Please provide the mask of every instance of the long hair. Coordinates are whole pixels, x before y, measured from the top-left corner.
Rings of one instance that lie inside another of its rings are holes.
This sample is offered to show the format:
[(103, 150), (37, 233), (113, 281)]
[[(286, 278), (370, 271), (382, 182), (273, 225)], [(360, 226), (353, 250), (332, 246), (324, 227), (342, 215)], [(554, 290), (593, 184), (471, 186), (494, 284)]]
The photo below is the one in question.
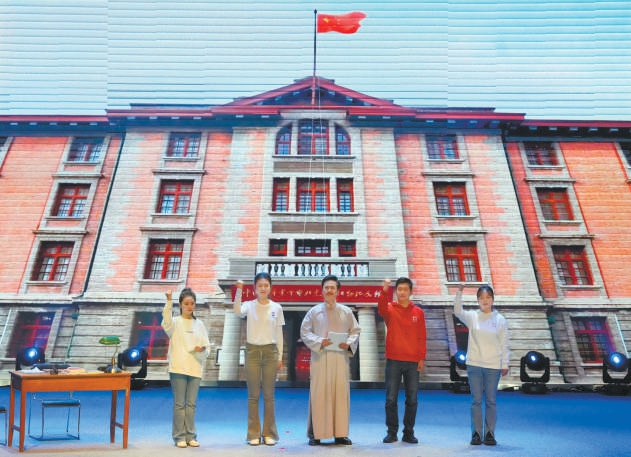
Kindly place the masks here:
[(479, 298), (482, 293), (485, 292), (489, 293), (494, 300), (494, 292), (492, 287), (488, 285), (483, 285), (479, 287), (477, 293), (476, 292), (476, 297)]
[[(187, 297), (192, 297), (195, 304), (196, 304), (196, 295), (192, 289), (190, 288), (184, 288), (180, 293), (178, 301), (179, 301), (180, 309), (180, 314), (181, 312), (181, 307), (183, 300)], [(191, 316), (195, 319), (197, 319), (195, 315), (192, 312)]]

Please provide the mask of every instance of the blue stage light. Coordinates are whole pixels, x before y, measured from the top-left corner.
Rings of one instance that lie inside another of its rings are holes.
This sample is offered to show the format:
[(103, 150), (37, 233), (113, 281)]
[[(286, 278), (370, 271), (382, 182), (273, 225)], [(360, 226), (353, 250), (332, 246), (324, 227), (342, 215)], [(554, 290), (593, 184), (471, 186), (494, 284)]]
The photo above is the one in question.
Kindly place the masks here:
[(40, 352), (39, 348), (35, 347), (29, 347), (24, 350), (24, 356), (23, 360), (26, 365), (31, 365), (37, 362), (40, 357)]
[[(549, 382), (550, 376), (550, 359), (538, 351), (530, 350), (520, 360), (520, 380), (525, 384), (522, 384), (522, 392), (532, 394), (542, 394), (547, 392), (546, 382)], [(529, 372), (538, 372), (540, 376), (535, 376)]]
[(42, 349), (34, 346), (29, 346), (31, 347), (24, 348), (19, 351), (16, 357), (16, 371), (21, 370), (23, 366), (26, 367), (32, 367), (36, 364), (41, 364), (45, 362), (45, 354)]
[(610, 370), (620, 372), (625, 371), (627, 367), (628, 363), (628, 359), (622, 354), (618, 352), (614, 352), (609, 354), (605, 362)]
[(461, 366), (462, 369), (466, 368), (466, 352), (462, 350), (458, 350), (460, 351), (457, 351), (454, 357), (455, 357), (457, 363), (461, 365), (464, 365), (464, 367)]

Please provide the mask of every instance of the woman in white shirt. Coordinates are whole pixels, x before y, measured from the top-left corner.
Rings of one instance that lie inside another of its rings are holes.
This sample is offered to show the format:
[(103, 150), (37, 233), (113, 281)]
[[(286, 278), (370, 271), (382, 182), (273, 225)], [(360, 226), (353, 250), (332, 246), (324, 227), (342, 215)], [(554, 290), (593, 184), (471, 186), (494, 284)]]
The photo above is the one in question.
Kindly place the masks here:
[[(472, 445), (484, 444), (493, 446), (497, 444), (495, 437), (495, 429), (497, 413), (496, 402), (496, 394), (500, 378), (508, 373), (510, 352), (509, 347), (508, 326), (504, 317), (493, 308), (494, 298), (494, 291), (489, 285), (480, 286), (477, 292), (478, 310), (464, 311), (462, 303), (462, 295), (464, 284), (459, 284), (454, 303), (454, 314), (467, 326), (469, 331), (466, 361), (467, 365), (467, 373), (472, 396), (471, 415)], [(482, 404), (483, 396), (485, 401), (484, 425), (483, 423)]]
[[(234, 308), (235, 314), (247, 318), (247, 328), (245, 365), (246, 379), (248, 390), (248, 423), (247, 440), (250, 445), (257, 445), (261, 443), (261, 438), (266, 445), (274, 445), (279, 438), (275, 420), (274, 392), (277, 373), (282, 367), (284, 314), (281, 305), (269, 299), (272, 285), (271, 275), (263, 272), (257, 274), (254, 279), (254, 288), (258, 299), (242, 302), (243, 282), (237, 281)], [(259, 398), (262, 391), (264, 405), (263, 424), (262, 430), (259, 415)]]
[(196, 303), (196, 294), (189, 288), (184, 288), (179, 295), (180, 315), (173, 319), (172, 312), (172, 291), (166, 291), (166, 302), (162, 315), (162, 326), (170, 340), (168, 351), (168, 369), (174, 400), (172, 428), (172, 437), (177, 447), (182, 448), (199, 446), (195, 424), (196, 403), (205, 360), (208, 356), (210, 351), (210, 344), (206, 327), (194, 314)]

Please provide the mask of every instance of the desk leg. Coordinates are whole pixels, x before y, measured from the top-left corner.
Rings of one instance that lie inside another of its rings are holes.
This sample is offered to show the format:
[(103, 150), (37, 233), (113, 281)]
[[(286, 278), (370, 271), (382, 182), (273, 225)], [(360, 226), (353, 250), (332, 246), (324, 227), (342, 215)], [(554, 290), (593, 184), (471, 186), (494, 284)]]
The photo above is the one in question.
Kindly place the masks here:
[(112, 392), (111, 406), (110, 423), (110, 442), (113, 443), (115, 442), (115, 435), (117, 408), (117, 396), (118, 392), (114, 389)]
[(8, 415), (9, 413), (9, 426), (8, 437), (7, 444), (10, 448), (12, 445), (14, 426), (15, 402), (15, 391), (12, 386), (10, 389), (10, 399), (9, 410)]
[(123, 428), (123, 448), (126, 449), (128, 444), (128, 427), (129, 421), (130, 399), (130, 388), (125, 389), (125, 403), (124, 407)]
[(19, 441), (19, 450), (21, 453), (24, 449), (25, 431), (26, 402), (26, 393), (23, 389), (20, 392), (20, 410), (19, 417), (20, 427), (19, 432), (20, 436)]

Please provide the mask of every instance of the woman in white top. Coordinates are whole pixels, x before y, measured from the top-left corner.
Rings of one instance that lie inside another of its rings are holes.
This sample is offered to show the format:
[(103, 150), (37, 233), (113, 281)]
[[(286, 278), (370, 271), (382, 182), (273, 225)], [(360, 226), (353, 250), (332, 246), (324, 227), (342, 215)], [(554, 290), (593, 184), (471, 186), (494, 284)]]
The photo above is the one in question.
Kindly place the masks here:
[[(509, 347), (508, 325), (504, 317), (493, 308), (494, 298), (494, 291), (489, 285), (480, 286), (477, 292), (478, 310), (464, 311), (462, 303), (462, 292), (465, 284), (459, 284), (454, 303), (454, 314), (468, 327), (469, 333), (466, 359), (468, 376), (472, 397), (471, 415), (472, 445), (496, 445), (495, 430), (497, 412), (496, 403), (496, 394), (500, 378), (508, 373), (510, 352)], [(485, 402), (484, 429), (482, 414), (482, 402), (484, 396)]]
[(168, 351), (168, 369), (174, 400), (172, 428), (172, 437), (177, 447), (182, 448), (199, 446), (194, 420), (195, 416), (197, 398), (205, 360), (209, 356), (210, 344), (206, 328), (202, 322), (193, 315), (196, 303), (196, 295), (191, 289), (187, 288), (182, 290), (179, 297), (180, 315), (173, 319), (172, 312), (172, 291), (166, 291), (166, 302), (162, 315), (162, 326), (170, 339)]
[[(274, 445), (279, 438), (275, 420), (274, 392), (277, 373), (282, 367), (284, 314), (281, 305), (269, 299), (272, 285), (271, 275), (263, 272), (256, 275), (254, 279), (254, 286), (257, 299), (242, 303), (243, 282), (237, 281), (234, 308), (235, 314), (247, 318), (247, 327), (245, 367), (248, 392), (248, 423), (247, 440), (250, 445), (257, 445), (261, 443), (261, 438), (266, 445)], [(259, 398), (262, 391), (264, 405), (263, 424), (262, 430), (259, 415)]]

